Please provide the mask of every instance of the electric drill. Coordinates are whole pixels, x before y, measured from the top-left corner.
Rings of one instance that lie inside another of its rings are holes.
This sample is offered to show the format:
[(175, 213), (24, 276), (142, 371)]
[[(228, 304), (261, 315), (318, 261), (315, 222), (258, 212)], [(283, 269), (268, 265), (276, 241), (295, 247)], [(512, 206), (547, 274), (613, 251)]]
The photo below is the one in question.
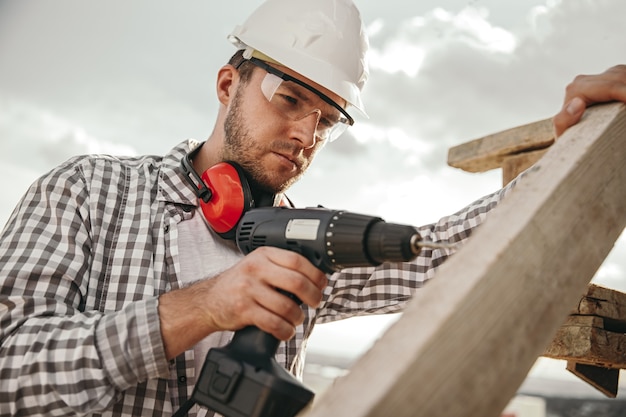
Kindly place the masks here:
[[(245, 213), (237, 227), (236, 240), (238, 248), (246, 255), (260, 246), (272, 246), (294, 251), (304, 256), (320, 270), (330, 273), (346, 268), (361, 266), (375, 266), (385, 262), (405, 262), (414, 259), (419, 253), (422, 246), (438, 246), (432, 243), (423, 242), (417, 230), (412, 226), (388, 223), (377, 217), (318, 207), (299, 209), (283, 207), (254, 208)], [(227, 417), (293, 417), (312, 400), (314, 394), (277, 363), (274, 358), (280, 341), (252, 325), (235, 332), (232, 341), (226, 347), (210, 349), (188, 405), (187, 410), (196, 402)], [(299, 303), (295, 296), (285, 293)]]

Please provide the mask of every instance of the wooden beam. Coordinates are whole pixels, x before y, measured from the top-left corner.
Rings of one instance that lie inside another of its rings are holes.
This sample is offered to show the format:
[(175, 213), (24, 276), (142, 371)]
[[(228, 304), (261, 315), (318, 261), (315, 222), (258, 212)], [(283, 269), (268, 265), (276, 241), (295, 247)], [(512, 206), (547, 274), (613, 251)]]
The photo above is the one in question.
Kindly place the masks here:
[(626, 224), (626, 139), (626, 111), (622, 103), (589, 108), (582, 122), (567, 131), (550, 150), (525, 176), (511, 193), (493, 212), (462, 249), (441, 266), (435, 279), (418, 291), (400, 319), (355, 364), (347, 375), (336, 380), (303, 415), (307, 417), (348, 416), (352, 417), (379, 416), (410, 417), (420, 415), (432, 417), (497, 416), (514, 395), (537, 358), (541, 355), (582, 294)]
[(502, 170), (502, 175), (503, 185), (505, 185), (516, 178), (519, 174), (527, 169), (538, 161), (548, 150), (548, 148), (538, 150), (520, 153), (515, 155), (504, 158), (501, 162)]
[(567, 370), (571, 372), (610, 398), (615, 398), (618, 392), (619, 370), (626, 368), (626, 294), (594, 284), (589, 284), (586, 294), (579, 301), (564, 324), (560, 327), (551, 343), (544, 352), (543, 356), (567, 361)]
[(610, 324), (605, 324), (606, 319), (596, 316), (585, 316), (571, 315), (558, 330), (553, 341), (543, 352), (543, 356), (558, 359), (563, 359), (589, 365), (601, 366), (607, 368), (621, 369), (626, 368), (626, 333), (610, 331)]
[(592, 315), (610, 319), (614, 322), (612, 330), (617, 332), (626, 333), (626, 293), (614, 290), (595, 284), (590, 284), (585, 295), (580, 300), (578, 304), (571, 314), (580, 315)]
[(510, 156), (523, 152), (547, 148), (554, 143), (554, 133), (551, 119), (547, 119), (531, 123), (467, 142), (449, 149), (448, 156), (448, 165), (471, 172), (482, 172), (501, 167), (503, 160)]

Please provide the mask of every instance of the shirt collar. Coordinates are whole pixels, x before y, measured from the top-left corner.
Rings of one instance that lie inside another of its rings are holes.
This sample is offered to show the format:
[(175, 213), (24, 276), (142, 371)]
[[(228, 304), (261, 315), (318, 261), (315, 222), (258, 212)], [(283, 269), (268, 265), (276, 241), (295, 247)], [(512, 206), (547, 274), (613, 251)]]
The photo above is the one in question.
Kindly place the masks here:
[(202, 143), (193, 139), (189, 139), (181, 143), (164, 155), (159, 175), (158, 185), (159, 189), (159, 200), (179, 204), (198, 206), (196, 193), (192, 186), (188, 181), (181, 167), (181, 161), (184, 156)]

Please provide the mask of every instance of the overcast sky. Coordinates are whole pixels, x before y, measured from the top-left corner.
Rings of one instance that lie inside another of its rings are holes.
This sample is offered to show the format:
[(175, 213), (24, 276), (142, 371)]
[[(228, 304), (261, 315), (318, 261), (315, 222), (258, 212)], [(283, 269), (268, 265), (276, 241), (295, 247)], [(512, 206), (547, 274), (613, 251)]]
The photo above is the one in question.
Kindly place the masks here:
[[(621, 0), (488, 0), (450, 1), (356, 0), (370, 35), (370, 80), (363, 93), (369, 120), (357, 118), (357, 124), (338, 141), (328, 145), (319, 155), (306, 177), (289, 193), (299, 206), (318, 205), (378, 215), (389, 221), (421, 225), (451, 213), (500, 186), (500, 172), (469, 174), (445, 165), (448, 148), (498, 131), (553, 116), (561, 105), (565, 85), (578, 73), (598, 73), (617, 63), (626, 63), (625, 1)], [(78, 0), (34, 1), (0, 0), (0, 183), (3, 194), (0, 204), (0, 223), (4, 223), (27, 186), (39, 175), (71, 156), (84, 153), (163, 154), (185, 138), (205, 139), (210, 133), (216, 112), (215, 73), (235, 51), (225, 37), (261, 1), (257, 0), (216, 1), (188, 0), (183, 2), (110, 0), (106, 2)], [(388, 322), (386, 318), (345, 322), (320, 328), (309, 345), (323, 351), (332, 343), (334, 352), (354, 354), (357, 345), (368, 345)], [(626, 292), (626, 243), (622, 237), (596, 277), (597, 282)]]

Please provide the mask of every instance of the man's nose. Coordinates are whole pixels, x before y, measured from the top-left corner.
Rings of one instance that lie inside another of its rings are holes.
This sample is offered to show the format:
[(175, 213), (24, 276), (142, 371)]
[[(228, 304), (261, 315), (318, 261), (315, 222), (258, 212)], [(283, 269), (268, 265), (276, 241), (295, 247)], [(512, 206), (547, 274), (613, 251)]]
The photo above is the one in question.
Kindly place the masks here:
[(316, 109), (296, 120), (296, 125), (297, 133), (294, 135), (296, 139), (302, 143), (304, 149), (310, 149), (315, 146), (317, 139), (317, 135), (316, 134), (318, 125), (321, 115), (321, 110)]

